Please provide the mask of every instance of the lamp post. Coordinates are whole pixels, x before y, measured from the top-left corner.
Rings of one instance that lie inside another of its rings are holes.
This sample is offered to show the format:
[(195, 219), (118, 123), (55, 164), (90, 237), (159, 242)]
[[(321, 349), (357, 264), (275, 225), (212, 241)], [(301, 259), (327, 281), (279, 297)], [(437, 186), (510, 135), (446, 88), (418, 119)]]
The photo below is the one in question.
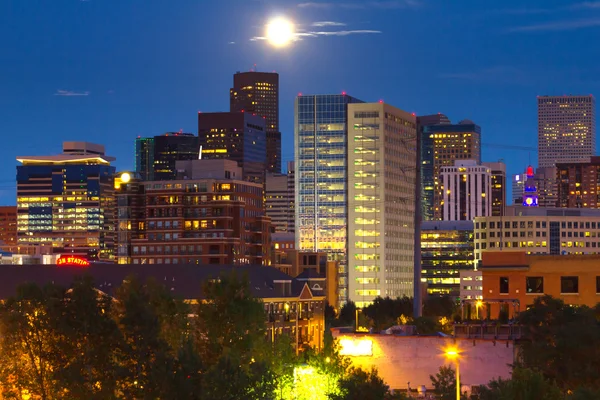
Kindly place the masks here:
[(456, 347), (451, 347), (446, 349), (444, 354), (449, 360), (453, 360), (455, 362), (456, 370), (456, 399), (459, 400), (461, 399), (460, 378), (460, 363), (459, 361), (460, 357), (460, 353)]

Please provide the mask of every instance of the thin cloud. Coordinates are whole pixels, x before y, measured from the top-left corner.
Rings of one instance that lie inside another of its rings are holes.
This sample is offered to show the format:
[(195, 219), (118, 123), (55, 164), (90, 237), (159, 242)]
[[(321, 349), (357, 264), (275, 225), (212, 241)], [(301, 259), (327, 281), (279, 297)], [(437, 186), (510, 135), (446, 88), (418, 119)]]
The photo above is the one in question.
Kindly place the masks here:
[[(339, 31), (316, 31), (298, 32), (294, 34), (293, 41), (298, 41), (302, 40), (307, 37), (311, 38), (315, 38), (321, 36), (344, 36), (362, 34), (380, 34), (383, 32), (379, 30), (343, 30)], [(263, 36), (256, 36), (251, 38), (250, 37), (250, 41), (260, 41), (268, 39)]]
[(573, 5), (571, 8), (576, 9), (600, 9), (600, 1), (587, 1), (589, 2), (584, 2)]
[(310, 8), (325, 9), (334, 8), (357, 9), (393, 9), (412, 8), (420, 6), (422, 4), (420, 0), (391, 0), (387, 1), (376, 1), (354, 2), (311, 2), (299, 3), (296, 7), (303, 8)]
[(589, 19), (568, 20), (546, 23), (526, 25), (509, 28), (507, 31), (508, 33), (529, 32), (538, 32), (561, 31), (575, 30), (587, 28), (600, 26), (600, 18), (593, 18)]
[(237, 44), (233, 41), (228, 42), (229, 45), (232, 45)]
[(545, 14), (552, 13), (556, 11), (552, 9), (536, 8), (515, 8), (513, 9), (499, 9), (486, 11), (485, 14), (490, 15), (526, 15)]
[(316, 27), (326, 27), (341, 26), (345, 26), (346, 24), (344, 23), (332, 21), (318, 21), (312, 23), (311, 26)]
[(89, 96), (90, 92), (89, 91), (79, 92), (67, 90), (62, 90), (58, 89), (54, 95), (57, 96)]

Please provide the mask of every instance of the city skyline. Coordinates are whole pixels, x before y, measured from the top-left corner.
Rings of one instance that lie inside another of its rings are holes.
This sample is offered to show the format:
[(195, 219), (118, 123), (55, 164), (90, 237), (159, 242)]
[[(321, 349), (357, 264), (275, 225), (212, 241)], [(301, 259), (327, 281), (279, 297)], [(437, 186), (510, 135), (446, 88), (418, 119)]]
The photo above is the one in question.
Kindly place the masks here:
[[(537, 165), (535, 151), (485, 146), (491, 144), (535, 148), (537, 142), (536, 95), (597, 94), (600, 84), (597, 80), (599, 49), (584, 45), (598, 28), (588, 18), (600, 18), (600, 10), (585, 2), (567, 5), (559, 1), (534, 1), (527, 8), (512, 0), (493, 10), (472, 0), (457, 6), (438, 1), (402, 1), (359, 3), (253, 2), (245, 5), (232, 1), (201, 5), (185, 0), (168, 7), (157, 1), (150, 1), (142, 8), (126, 3), (116, 12), (110, 5), (95, 1), (75, 1), (60, 7), (48, 3), (8, 1), (0, 5), (6, 62), (0, 67), (2, 131), (13, 136), (32, 139), (1, 148), (0, 156), (12, 163), (0, 172), (0, 204), (15, 204), (15, 155), (59, 153), (61, 140), (83, 140), (104, 144), (110, 154), (115, 156), (117, 170), (134, 170), (134, 137), (149, 137), (172, 131), (196, 132), (196, 112), (228, 111), (232, 73), (253, 69), (280, 73), (280, 129), (282, 133), (282, 166), (293, 159), (293, 101), (298, 92), (316, 94), (347, 93), (369, 101), (381, 100), (421, 116), (441, 112), (454, 121), (470, 118), (483, 127), (482, 161), (505, 159), (508, 175), (522, 171), (527, 164)], [(287, 48), (272, 49), (259, 38), (269, 17), (287, 15), (304, 35)], [(350, 49), (387, 50), (399, 37), (409, 42), (420, 61), (406, 63), (405, 52), (389, 53), (389, 60), (359, 60)], [(167, 19), (178, 22), (166, 33), (150, 28)], [(204, 62), (203, 52), (215, 53), (209, 64)], [(561, 57), (555, 57), (555, 46), (561, 46)], [(218, 24), (223, 17), (231, 20), (231, 24)], [(468, 17), (469, 25), (454, 23)], [(336, 66), (345, 65), (341, 74)]]

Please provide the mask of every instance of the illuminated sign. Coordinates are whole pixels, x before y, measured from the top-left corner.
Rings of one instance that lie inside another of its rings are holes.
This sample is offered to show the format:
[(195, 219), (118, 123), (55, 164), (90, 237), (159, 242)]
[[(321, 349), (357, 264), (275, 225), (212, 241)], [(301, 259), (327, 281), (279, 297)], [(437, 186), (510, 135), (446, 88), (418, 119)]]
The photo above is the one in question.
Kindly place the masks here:
[(90, 265), (89, 261), (86, 259), (82, 257), (78, 256), (60, 256), (57, 260), (57, 265), (60, 266), (77, 266), (86, 267)]
[(372, 340), (368, 339), (352, 339), (344, 338), (339, 341), (340, 346), (340, 350), (339, 354), (346, 356), (373, 356), (373, 344)]
[(528, 207), (537, 207), (538, 205), (538, 197), (536, 196), (529, 196), (525, 198), (523, 202), (523, 206)]

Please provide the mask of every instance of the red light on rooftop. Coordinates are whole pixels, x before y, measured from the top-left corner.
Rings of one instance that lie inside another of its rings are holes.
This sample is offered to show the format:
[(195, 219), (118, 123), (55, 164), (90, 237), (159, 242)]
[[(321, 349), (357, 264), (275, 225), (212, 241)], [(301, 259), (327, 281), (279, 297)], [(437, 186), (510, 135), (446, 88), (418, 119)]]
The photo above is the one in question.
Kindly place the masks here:
[(300, 91), (298, 94), (298, 97), (301, 97), (302, 95), (302, 94)]
[(243, 113), (246, 111), (243, 109), (240, 111)]
[(532, 166), (528, 166), (526, 172), (527, 176), (529, 177), (533, 177), (534, 175), (534, 170)]
[(413, 111), (412, 116), (416, 116), (416, 112), (415, 114)]
[(346, 93), (345, 91), (344, 91), (342, 91), (342, 95), (344, 95), (345, 97)]
[(383, 100), (379, 100), (379, 104), (383, 104), (384, 103)]

